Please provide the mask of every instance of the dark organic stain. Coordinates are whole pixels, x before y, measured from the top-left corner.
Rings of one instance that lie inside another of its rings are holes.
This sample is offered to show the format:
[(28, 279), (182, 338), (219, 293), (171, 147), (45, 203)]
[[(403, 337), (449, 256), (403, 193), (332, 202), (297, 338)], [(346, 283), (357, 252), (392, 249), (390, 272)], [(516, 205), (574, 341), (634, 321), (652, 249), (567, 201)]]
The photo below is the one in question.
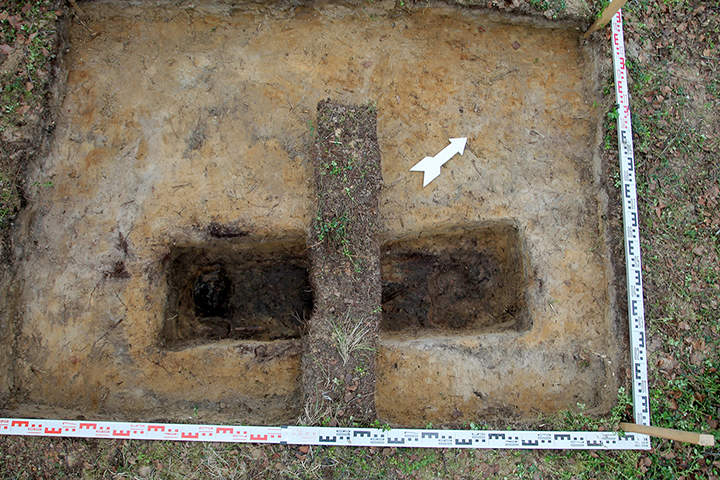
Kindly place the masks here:
[(118, 232), (118, 248), (126, 257), (128, 254), (129, 248), (129, 244), (126, 238), (122, 233), (123, 232)]
[(313, 295), (308, 278), (306, 254), (300, 245), (282, 243), (277, 246), (283, 253), (272, 252), (254, 253), (252, 249), (238, 251), (233, 244), (209, 247), (181, 247), (171, 254), (171, 263), (169, 267), (169, 284), (173, 287), (169, 291), (166, 321), (163, 335), (166, 345), (178, 345), (198, 341), (211, 341), (224, 338), (257, 340), (262, 341), (299, 338), (305, 326), (303, 321), (313, 310)]
[(186, 147), (185, 155), (186, 155), (193, 151), (200, 150), (204, 144), (206, 139), (205, 128), (206, 130), (204, 122), (199, 121), (197, 125), (193, 129), (190, 134), (187, 140)]
[(502, 330), (527, 328), (525, 293), (526, 280), (522, 264), (521, 247), (517, 230), (508, 225), (500, 224), (464, 234), (435, 234), (428, 237), (423, 247), (408, 240), (387, 246), (381, 260), (382, 294), (382, 319), (380, 328), (383, 332), (412, 334), (425, 330), (452, 332), (486, 331), (496, 328)]
[(131, 278), (131, 274), (127, 270), (124, 261), (119, 261), (114, 263), (110, 270), (106, 272), (106, 277), (114, 279), (124, 279)]
[(230, 281), (224, 271), (220, 267), (212, 272), (199, 275), (194, 283), (192, 295), (198, 314), (203, 317), (221, 317), (225, 315), (227, 308), (227, 302), (230, 295)]
[(243, 237), (248, 235), (248, 232), (237, 227), (238, 226), (227, 225), (223, 225), (215, 222), (211, 222), (207, 227), (206, 231), (209, 236), (220, 239), (233, 238)]
[(194, 130), (191, 134), (190, 138), (188, 140), (188, 149), (191, 151), (195, 150), (199, 150), (202, 146), (206, 138), (206, 137), (203, 131)]

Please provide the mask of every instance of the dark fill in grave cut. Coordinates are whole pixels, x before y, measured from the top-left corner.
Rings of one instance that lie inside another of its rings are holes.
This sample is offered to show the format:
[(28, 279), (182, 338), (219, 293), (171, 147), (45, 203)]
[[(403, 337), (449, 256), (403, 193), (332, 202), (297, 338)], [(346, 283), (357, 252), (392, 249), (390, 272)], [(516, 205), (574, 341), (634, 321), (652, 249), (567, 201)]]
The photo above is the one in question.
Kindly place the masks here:
[(508, 330), (520, 331), (529, 329), (532, 323), (527, 310), (525, 266), (518, 229), (509, 222), (493, 222), (492, 224), (473, 227), (456, 227), (389, 242), (383, 248), (381, 272), (382, 276), (382, 315), (381, 330), (387, 334), (400, 333), (404, 335), (485, 333)]
[(304, 319), (310, 315), (313, 305), (313, 296), (308, 280), (308, 263), (303, 251), (305, 245), (292, 242), (281, 242), (256, 244), (246, 241), (239, 244), (229, 244), (175, 247), (171, 253), (171, 262), (168, 275), (169, 291), (162, 337), (163, 343), (169, 347), (225, 339), (245, 339), (262, 341), (299, 338), (302, 332)]

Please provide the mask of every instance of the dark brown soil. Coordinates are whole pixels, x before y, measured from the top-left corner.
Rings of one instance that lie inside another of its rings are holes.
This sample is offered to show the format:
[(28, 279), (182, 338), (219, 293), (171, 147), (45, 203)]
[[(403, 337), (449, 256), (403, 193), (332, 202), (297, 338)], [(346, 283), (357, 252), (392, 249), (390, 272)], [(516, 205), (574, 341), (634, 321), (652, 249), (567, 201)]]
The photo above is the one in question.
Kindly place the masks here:
[(313, 162), (318, 196), (318, 211), (309, 236), (311, 266), (311, 280), (316, 298), (315, 309), (309, 323), (303, 360), (303, 381), (305, 396), (305, 422), (315, 423), (322, 419), (338, 424), (368, 423), (376, 419), (375, 398), (375, 371), (381, 296), (378, 226), (378, 198), (382, 183), (375, 107), (371, 104), (364, 106), (343, 106), (327, 100), (318, 104), (317, 137), (314, 148)]
[(455, 228), (450, 231), (427, 234), (417, 238), (406, 238), (383, 246), (382, 270), (383, 292), (383, 318), (380, 329), (386, 332), (402, 332), (406, 338), (410, 333), (426, 332), (463, 333), (482, 332), (512, 329), (523, 330), (531, 327), (525, 295), (526, 277), (523, 256), (517, 228), (509, 224), (499, 223), (476, 229)]
[[(313, 298), (308, 279), (308, 264), (303, 244), (290, 241), (272, 243), (262, 246), (249, 241), (242, 244), (222, 244), (212, 247), (187, 246), (173, 249), (169, 276), (170, 287), (166, 310), (163, 340), (167, 347), (228, 338), (265, 341), (300, 337), (304, 320), (312, 312)], [(216, 227), (215, 231), (228, 232), (227, 228)]]

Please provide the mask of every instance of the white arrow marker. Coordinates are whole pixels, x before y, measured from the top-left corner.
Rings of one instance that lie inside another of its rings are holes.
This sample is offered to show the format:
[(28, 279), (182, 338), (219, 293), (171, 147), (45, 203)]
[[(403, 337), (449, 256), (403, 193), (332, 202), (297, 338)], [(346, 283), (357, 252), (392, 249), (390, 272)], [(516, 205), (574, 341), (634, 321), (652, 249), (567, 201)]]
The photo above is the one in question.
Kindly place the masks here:
[(426, 186), (439, 175), (441, 166), (451, 159), (454, 155), (458, 153), (462, 155), (468, 138), (452, 138), (449, 145), (433, 157), (426, 157), (412, 167), (410, 171), (420, 171), (424, 172), (423, 187)]

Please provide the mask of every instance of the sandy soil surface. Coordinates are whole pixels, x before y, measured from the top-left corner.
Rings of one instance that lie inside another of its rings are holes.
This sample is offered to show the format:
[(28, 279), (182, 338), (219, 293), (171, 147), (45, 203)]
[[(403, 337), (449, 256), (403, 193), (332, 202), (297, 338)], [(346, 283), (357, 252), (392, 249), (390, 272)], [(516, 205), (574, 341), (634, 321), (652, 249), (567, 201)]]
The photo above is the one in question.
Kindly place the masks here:
[[(401, 242), (441, 257), (459, 235), (466, 251), (473, 238), (502, 235), (486, 258), (506, 258), (506, 264), (478, 260), (476, 271), (507, 272), (495, 285), (519, 281), (515, 302), (496, 302), (467, 329), (429, 321), (406, 336), (397, 332), (380, 334), (376, 401), (380, 418), (406, 425), (457, 421), (463, 415), (531, 416), (583, 402), (590, 411), (606, 411), (617, 391), (618, 345), (612, 268), (604, 235), (605, 196), (599, 180), (597, 86), (591, 51), (582, 45), (574, 25), (507, 17), (442, 6), (399, 12), (390, 1), (352, 8), (335, 5), (280, 10), (265, 6), (116, 5), (100, 2), (84, 6), (83, 24), (72, 25), (67, 63), (67, 83), (50, 154), (32, 166), (29, 182), (53, 182), (53, 187), (34, 191), (14, 230), (15, 271), (3, 280), (2, 393), (19, 413), (23, 404), (37, 404), (118, 418), (189, 418), (271, 423), (294, 422), (300, 411), (301, 341), (294, 332), (279, 339), (217, 334), (225, 324), (201, 331), (190, 327), (200, 313), (189, 308), (179, 341), (180, 297), (191, 295), (173, 280), (181, 257), (201, 274), (214, 274), (208, 252), (253, 263), (253, 252), (292, 260), (304, 268), (303, 245), (315, 211), (311, 158), (316, 104), (325, 97), (348, 104), (376, 104), (384, 186), (380, 197), (381, 242), (388, 246)], [(408, 170), (423, 157), (435, 155), (454, 137), (468, 137), (466, 152), (449, 161), (438, 178), (423, 189), (422, 175)], [(429, 246), (423, 232), (432, 232), (436, 244)], [(260, 327), (237, 323), (232, 328)]]

